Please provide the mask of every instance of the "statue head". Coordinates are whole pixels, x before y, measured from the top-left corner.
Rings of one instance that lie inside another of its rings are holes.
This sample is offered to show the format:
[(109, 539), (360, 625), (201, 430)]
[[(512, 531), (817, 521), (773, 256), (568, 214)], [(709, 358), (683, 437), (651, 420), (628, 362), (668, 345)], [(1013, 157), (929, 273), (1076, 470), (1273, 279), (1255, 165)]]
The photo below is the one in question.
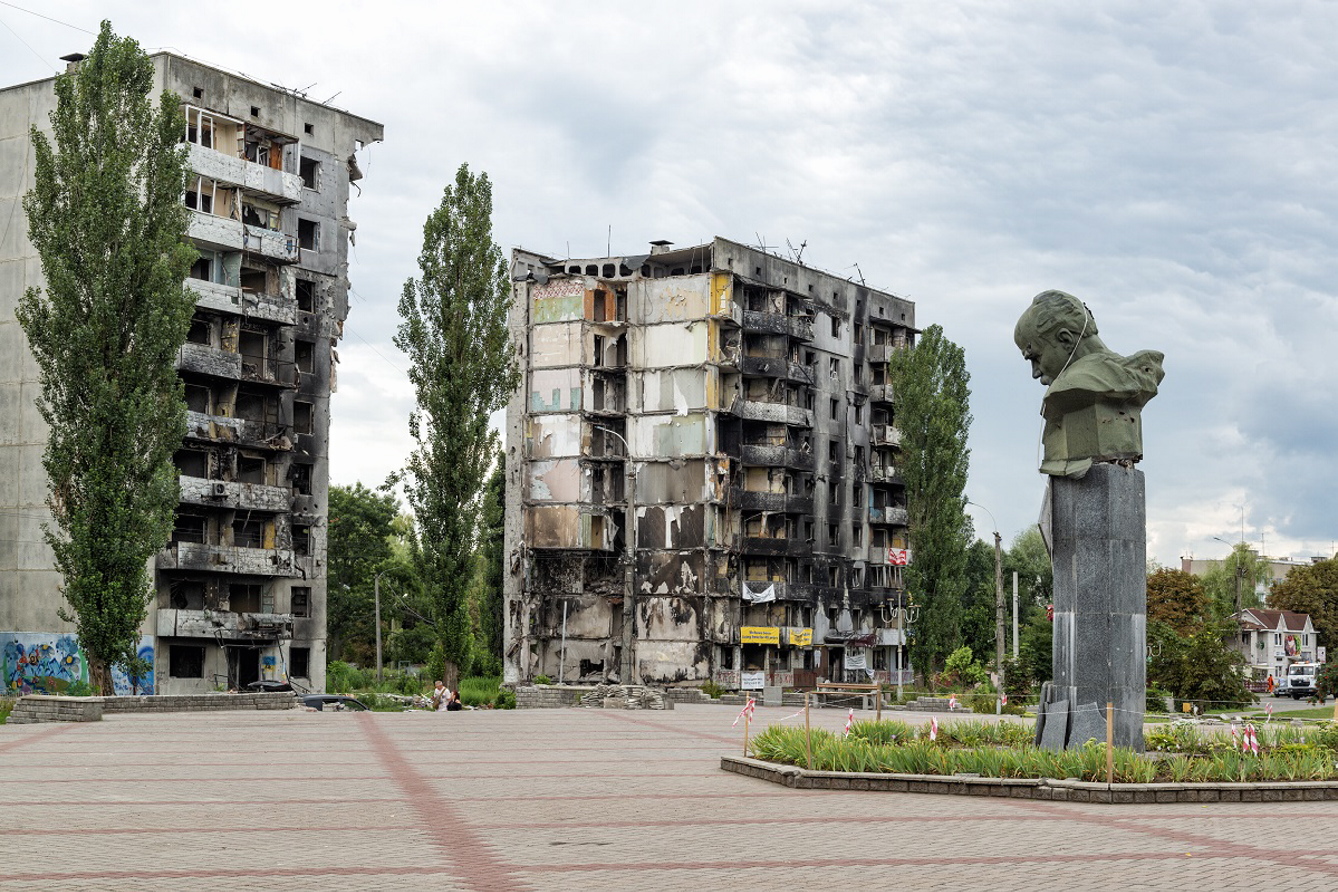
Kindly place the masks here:
[(1079, 348), (1086, 339), (1095, 339), (1098, 332), (1097, 325), (1090, 311), (1077, 297), (1058, 290), (1048, 290), (1037, 295), (1017, 322), (1014, 338), (1025, 359), (1031, 362), (1033, 378), (1038, 378), (1043, 385), (1049, 386), (1079, 354)]

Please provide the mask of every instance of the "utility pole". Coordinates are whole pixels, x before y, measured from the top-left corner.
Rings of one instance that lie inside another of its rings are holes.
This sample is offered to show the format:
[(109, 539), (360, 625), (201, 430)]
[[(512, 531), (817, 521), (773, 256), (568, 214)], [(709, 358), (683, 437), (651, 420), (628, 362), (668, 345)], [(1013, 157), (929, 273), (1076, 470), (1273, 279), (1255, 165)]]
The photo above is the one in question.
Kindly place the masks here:
[[(1003, 694), (1005, 677), (1004, 663), (1005, 653), (1005, 606), (1002, 573), (1001, 534), (996, 529), (994, 533), (995, 557), (996, 609), (996, 663), (998, 674), (999, 692)], [(1001, 700), (998, 706), (1001, 712), (1002, 705)]]
[(379, 582), (382, 575), (392, 568), (386, 568), (374, 575), (374, 615), (376, 658), (376, 676), (378, 683), (382, 681), (383, 673), (382, 638), (379, 590)]

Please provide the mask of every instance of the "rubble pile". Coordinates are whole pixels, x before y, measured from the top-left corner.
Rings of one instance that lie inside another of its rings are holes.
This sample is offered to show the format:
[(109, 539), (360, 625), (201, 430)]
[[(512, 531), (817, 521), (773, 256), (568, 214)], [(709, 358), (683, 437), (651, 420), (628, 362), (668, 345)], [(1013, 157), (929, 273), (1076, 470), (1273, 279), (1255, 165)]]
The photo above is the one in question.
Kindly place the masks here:
[(580, 698), (578, 705), (586, 708), (672, 710), (674, 705), (663, 691), (640, 685), (626, 685), (602, 683), (595, 686), (594, 689)]

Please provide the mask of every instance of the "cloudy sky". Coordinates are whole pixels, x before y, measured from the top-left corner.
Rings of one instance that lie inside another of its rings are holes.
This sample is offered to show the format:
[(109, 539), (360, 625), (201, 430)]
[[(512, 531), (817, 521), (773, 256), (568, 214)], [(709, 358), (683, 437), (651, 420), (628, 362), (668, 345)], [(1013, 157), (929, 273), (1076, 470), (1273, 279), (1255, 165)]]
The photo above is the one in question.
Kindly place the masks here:
[(385, 124), (386, 140), (362, 153), (363, 194), (350, 209), (360, 228), (350, 270), (354, 291), (334, 408), (333, 481), (376, 483), (401, 465), (408, 449), (406, 360), (391, 345), (397, 295), (414, 268), (423, 221), (462, 161), (495, 181), (495, 236), (505, 250), (518, 245), (560, 256), (601, 254), (611, 234), (614, 253), (639, 253), (652, 238), (693, 245), (715, 235), (776, 246), (807, 241), (804, 262), (889, 290), (916, 301), (919, 325), (940, 324), (966, 350), (973, 394), (971, 497), (977, 530), (1012, 536), (1036, 519), (1044, 482), (1036, 472), (1041, 389), (1011, 343), (1012, 326), (1035, 292), (1060, 287), (1091, 305), (1107, 345), (1122, 353), (1154, 348), (1166, 354), (1163, 390), (1144, 412), (1150, 556), (1172, 565), (1183, 555), (1220, 556), (1240, 537), (1274, 555), (1333, 555), (1337, 533), (1338, 238), (1334, 183), (1338, 182), (1338, 4), (1318, 2), (915, 2), (860, 3), (786, 2), (566, 3), (346, 2), (247, 8), (192, 2), (0, 0), (0, 84), (50, 77), (60, 55), (88, 49), (102, 17), (150, 50), (164, 48), (294, 89)]

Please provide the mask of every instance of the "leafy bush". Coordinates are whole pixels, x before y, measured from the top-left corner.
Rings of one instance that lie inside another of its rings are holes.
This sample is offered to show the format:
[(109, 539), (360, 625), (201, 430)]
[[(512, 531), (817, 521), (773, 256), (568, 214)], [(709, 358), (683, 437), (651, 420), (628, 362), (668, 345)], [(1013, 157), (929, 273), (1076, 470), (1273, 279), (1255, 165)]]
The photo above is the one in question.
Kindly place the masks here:
[(77, 679), (66, 685), (63, 694), (67, 696), (78, 697), (85, 697), (94, 696), (96, 692), (89, 683), (81, 679)]
[(17, 701), (14, 699), (0, 698), (0, 725), (5, 724), (9, 715), (12, 711)]
[(365, 675), (362, 671), (342, 661), (332, 661), (327, 665), (326, 676), (326, 690), (332, 693), (348, 694), (355, 690), (363, 689), (367, 687)]
[(541, 674), (534, 677), (534, 683), (538, 685), (552, 685), (552, 680), (548, 675)]
[(1145, 698), (1145, 712), (1155, 714), (1164, 714), (1167, 712), (1166, 705), (1166, 698), (1171, 695), (1166, 691), (1153, 685), (1148, 685), (1146, 689)]
[(407, 710), (405, 704), (393, 697), (371, 692), (366, 692), (357, 694), (357, 699), (365, 705), (372, 711), (379, 712), (401, 712)]
[(513, 691), (506, 689), (500, 689), (493, 702), (494, 709), (516, 709), (516, 696)]
[(940, 682), (954, 688), (963, 687), (984, 683), (988, 680), (988, 673), (975, 659), (970, 647), (965, 645), (958, 648), (947, 658)]
[(702, 692), (713, 699), (719, 699), (727, 690), (718, 685), (713, 680), (706, 680), (701, 686)]

